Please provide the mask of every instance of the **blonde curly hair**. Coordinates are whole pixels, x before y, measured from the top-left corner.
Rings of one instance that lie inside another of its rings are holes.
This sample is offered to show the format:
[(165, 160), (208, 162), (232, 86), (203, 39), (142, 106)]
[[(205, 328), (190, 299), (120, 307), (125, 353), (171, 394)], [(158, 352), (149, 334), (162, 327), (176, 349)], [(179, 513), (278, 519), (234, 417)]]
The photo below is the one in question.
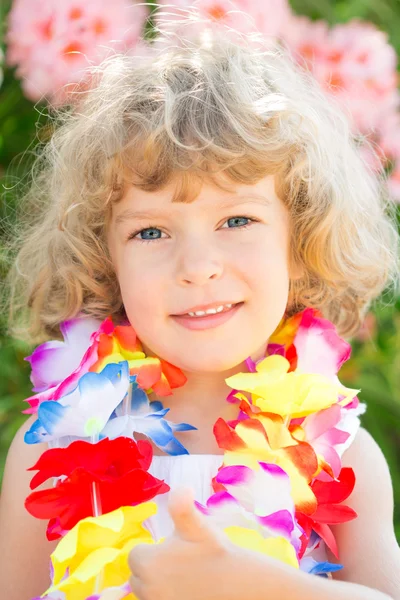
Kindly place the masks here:
[(240, 42), (211, 29), (204, 35), (186, 39), (162, 31), (156, 42), (141, 42), (142, 54), (113, 54), (90, 72), (90, 85), (74, 94), (69, 105), (54, 110), (50, 140), (38, 146), (27, 192), (22, 195), (17, 230), (12, 232), (13, 265), (9, 273), (10, 334), (36, 341), (59, 336), (59, 323), (82, 313), (101, 319), (110, 314), (118, 321), (126, 318), (119, 287), (105, 241), (113, 204), (121, 199), (128, 184), (149, 191), (158, 190), (175, 178), (178, 183), (173, 201), (194, 201), (202, 181), (206, 179), (226, 189), (223, 182), (251, 184), (272, 173), (275, 177), (277, 193), (289, 210), (291, 218), (291, 258), (304, 269), (303, 277), (290, 283), (288, 315), (311, 305), (336, 324), (340, 335), (350, 336), (358, 330), (368, 307), (388, 286), (397, 290), (399, 278), (399, 240), (393, 203), (388, 196), (384, 172), (373, 173), (363, 161), (346, 115), (329, 99), (307, 71), (297, 66), (283, 44), (262, 45), (240, 35)]

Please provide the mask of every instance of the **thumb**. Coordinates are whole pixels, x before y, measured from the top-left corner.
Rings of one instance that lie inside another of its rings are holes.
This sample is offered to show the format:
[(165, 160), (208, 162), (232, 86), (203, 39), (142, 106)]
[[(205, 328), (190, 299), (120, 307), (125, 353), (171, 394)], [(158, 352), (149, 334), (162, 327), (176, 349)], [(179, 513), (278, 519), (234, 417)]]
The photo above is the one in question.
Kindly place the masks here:
[(170, 493), (169, 512), (174, 523), (175, 529), (175, 535), (179, 536), (180, 538), (190, 542), (214, 543), (218, 540), (216, 534), (207, 522), (206, 517), (199, 512), (194, 503), (193, 491), (189, 488), (181, 488)]

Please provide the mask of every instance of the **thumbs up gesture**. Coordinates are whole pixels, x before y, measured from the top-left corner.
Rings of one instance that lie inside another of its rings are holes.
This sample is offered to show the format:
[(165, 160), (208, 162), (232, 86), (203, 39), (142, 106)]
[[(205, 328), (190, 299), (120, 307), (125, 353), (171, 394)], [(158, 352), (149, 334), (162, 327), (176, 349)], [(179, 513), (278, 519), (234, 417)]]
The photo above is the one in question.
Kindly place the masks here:
[(129, 565), (132, 572), (130, 583), (133, 592), (138, 600), (236, 600), (265, 598), (265, 586), (266, 566), (271, 567), (262, 556), (238, 547), (231, 543), (223, 532), (216, 529), (208, 519), (195, 508), (191, 490), (182, 489), (171, 494), (169, 509), (175, 527), (174, 534), (158, 545), (141, 544), (132, 549), (129, 556)]

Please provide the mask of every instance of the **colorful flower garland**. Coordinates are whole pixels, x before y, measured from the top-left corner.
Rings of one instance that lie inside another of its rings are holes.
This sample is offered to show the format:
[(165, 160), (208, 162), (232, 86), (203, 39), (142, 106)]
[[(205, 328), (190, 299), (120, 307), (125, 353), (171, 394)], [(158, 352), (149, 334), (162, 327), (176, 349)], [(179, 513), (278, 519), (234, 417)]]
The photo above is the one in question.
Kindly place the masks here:
[[(173, 455), (189, 453), (175, 436), (175, 432), (196, 429), (187, 423), (175, 424), (164, 418), (168, 412), (159, 401), (150, 402), (147, 394), (154, 392), (161, 397), (173, 394), (172, 389), (184, 385), (186, 378), (179, 369), (159, 358), (146, 357), (131, 325), (115, 326), (110, 317), (100, 324), (92, 318), (80, 317), (61, 324), (64, 341), (50, 341), (39, 346), (27, 360), (31, 363), (34, 396), (27, 399), (29, 406), (25, 413), (36, 413), (37, 418), (25, 436), (26, 443), (48, 442), (50, 447), (30, 470), (37, 471), (30, 484), (33, 490), (49, 479), (54, 478), (54, 487), (31, 492), (24, 504), (34, 517), (48, 520), (47, 538), (60, 540), (51, 557), (52, 585), (42, 597), (54, 600), (134, 600), (129, 585), (128, 552), (138, 543), (155, 543), (143, 522), (158, 510), (152, 499), (169, 491), (169, 486), (149, 473), (153, 452), (150, 442), (134, 439), (135, 432), (145, 435), (164, 452)], [(312, 551), (324, 542), (337, 558), (338, 550), (330, 525), (356, 518), (356, 512), (341, 503), (351, 494), (355, 484), (354, 471), (341, 466), (341, 453), (352, 440), (365, 406), (359, 403), (356, 390), (343, 387), (337, 376), (340, 366), (350, 357), (351, 346), (337, 335), (335, 327), (316, 310), (310, 308), (282, 321), (269, 340), (264, 358), (257, 363), (247, 358), (248, 373), (240, 373), (225, 380), (232, 389), (226, 400), (238, 404), (238, 418), (234, 421), (217, 420), (213, 430), (219, 446), (224, 451), (223, 464), (212, 481), (214, 492), (205, 505), (195, 504), (237, 545), (264, 553), (310, 573), (326, 576), (343, 566), (313, 559)]]

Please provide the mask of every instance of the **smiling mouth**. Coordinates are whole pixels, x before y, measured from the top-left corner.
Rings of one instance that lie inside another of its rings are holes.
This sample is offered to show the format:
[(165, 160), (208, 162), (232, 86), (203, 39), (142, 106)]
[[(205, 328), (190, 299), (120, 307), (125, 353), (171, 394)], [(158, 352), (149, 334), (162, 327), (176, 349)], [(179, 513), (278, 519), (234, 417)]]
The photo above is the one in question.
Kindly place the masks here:
[(243, 301), (232, 305), (224, 310), (213, 314), (207, 314), (196, 316), (190, 316), (189, 314), (175, 315), (170, 315), (174, 320), (182, 326), (190, 330), (202, 330), (215, 328), (223, 324), (232, 318), (240, 310), (244, 303)]
[(235, 303), (223, 305), (212, 309), (202, 310), (191, 312), (184, 313), (177, 315), (171, 315), (177, 317), (187, 317), (196, 319), (221, 314), (228, 312), (233, 308), (239, 305), (244, 303), (239, 301), (239, 303)]

